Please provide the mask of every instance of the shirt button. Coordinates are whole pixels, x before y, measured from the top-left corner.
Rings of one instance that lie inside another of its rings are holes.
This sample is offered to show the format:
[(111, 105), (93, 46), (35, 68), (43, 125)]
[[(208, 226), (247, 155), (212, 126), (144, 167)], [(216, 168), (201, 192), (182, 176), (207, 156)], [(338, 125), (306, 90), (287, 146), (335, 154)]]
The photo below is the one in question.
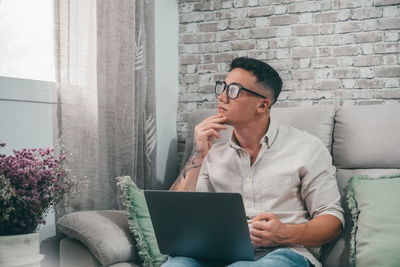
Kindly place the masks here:
[(249, 181), (252, 179), (250, 177), (246, 177), (246, 180)]

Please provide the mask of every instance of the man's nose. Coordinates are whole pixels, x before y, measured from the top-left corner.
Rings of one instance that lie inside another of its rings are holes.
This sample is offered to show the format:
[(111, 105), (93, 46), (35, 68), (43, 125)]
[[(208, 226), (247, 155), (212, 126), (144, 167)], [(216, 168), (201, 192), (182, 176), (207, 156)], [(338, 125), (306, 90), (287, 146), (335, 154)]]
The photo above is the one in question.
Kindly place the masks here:
[(222, 94), (218, 96), (218, 101), (221, 102), (225, 103), (229, 103), (229, 97), (227, 95), (227, 90), (225, 90)]

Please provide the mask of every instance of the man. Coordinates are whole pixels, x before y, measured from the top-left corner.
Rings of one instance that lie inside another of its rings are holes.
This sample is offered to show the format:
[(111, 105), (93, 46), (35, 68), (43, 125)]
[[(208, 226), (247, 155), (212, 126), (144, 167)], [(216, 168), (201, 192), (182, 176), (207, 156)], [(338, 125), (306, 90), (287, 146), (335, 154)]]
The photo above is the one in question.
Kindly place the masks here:
[[(322, 266), (317, 260), (320, 246), (337, 238), (340, 234), (344, 224), (343, 211), (340, 205), (340, 198), (335, 177), (335, 168), (328, 150), (320, 140), (307, 133), (285, 125), (279, 125), (270, 116), (270, 108), (276, 101), (282, 88), (282, 82), (277, 72), (266, 63), (250, 58), (235, 58), (231, 64), (231, 69), (225, 81), (216, 83), (215, 91), (218, 96), (218, 114), (207, 118), (195, 127), (194, 150), (184, 169), (170, 190), (192, 191), (238, 192), (242, 195), (247, 215), (251, 218), (250, 236), (254, 247), (271, 248), (272, 252), (254, 262), (236, 262), (231, 266)], [(202, 266), (203, 262), (183, 257), (170, 257), (165, 265), (178, 266)], [(227, 129), (226, 124), (234, 127), (229, 143), (213, 145), (213, 140), (220, 137), (220, 131)]]

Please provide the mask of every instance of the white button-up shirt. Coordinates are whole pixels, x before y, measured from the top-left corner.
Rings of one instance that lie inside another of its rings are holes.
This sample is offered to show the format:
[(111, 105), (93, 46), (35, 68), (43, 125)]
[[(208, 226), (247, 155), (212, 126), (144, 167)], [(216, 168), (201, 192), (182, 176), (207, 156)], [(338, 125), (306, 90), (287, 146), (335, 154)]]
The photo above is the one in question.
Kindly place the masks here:
[[(322, 141), (304, 131), (285, 125), (278, 125), (274, 120), (270, 120), (270, 124), (267, 132), (260, 142), (262, 146), (254, 163), (250, 166), (250, 155), (236, 143), (233, 133), (228, 143), (219, 143), (212, 146), (203, 162), (195, 191), (228, 192), (239, 192), (242, 196), (247, 216), (253, 217), (262, 212), (272, 212), (284, 223), (298, 224), (307, 222), (311, 219), (324, 214), (330, 214), (337, 217), (344, 224), (343, 210), (340, 204), (340, 196), (335, 175), (336, 170), (332, 163), (331, 155)], [(317, 260), (320, 248), (308, 248), (297, 246), (292, 248), (309, 259), (315, 266), (321, 266)]]

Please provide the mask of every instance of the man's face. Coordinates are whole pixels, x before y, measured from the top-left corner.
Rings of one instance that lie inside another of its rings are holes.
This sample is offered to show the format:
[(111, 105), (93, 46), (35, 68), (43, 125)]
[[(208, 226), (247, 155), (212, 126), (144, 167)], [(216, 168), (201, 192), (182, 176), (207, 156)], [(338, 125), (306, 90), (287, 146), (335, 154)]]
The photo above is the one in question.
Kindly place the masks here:
[[(227, 118), (226, 124), (234, 126), (240, 126), (249, 122), (253, 120), (257, 114), (257, 108), (263, 103), (264, 99), (242, 90), (240, 92), (236, 99), (232, 99), (228, 98), (225, 90), (218, 98), (218, 112), (226, 116)], [(257, 79), (255, 75), (248, 71), (240, 68), (234, 68), (228, 75), (225, 80), (225, 83), (228, 85), (235, 83), (239, 84), (243, 87), (250, 90), (260, 94), (266, 96), (266, 91), (261, 89), (259, 84), (257, 83)]]

